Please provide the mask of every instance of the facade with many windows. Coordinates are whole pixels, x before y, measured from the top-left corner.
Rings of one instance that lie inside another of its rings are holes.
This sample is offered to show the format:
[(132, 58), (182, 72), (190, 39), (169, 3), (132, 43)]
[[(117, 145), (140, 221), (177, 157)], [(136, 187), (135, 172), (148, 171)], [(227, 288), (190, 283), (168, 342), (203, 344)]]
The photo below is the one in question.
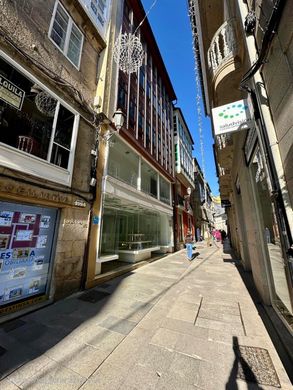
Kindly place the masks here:
[(0, 27), (0, 189), (0, 315), (5, 317), (9, 313), (56, 299), (79, 289), (82, 285), (84, 252), (89, 228), (88, 220), (93, 194), (90, 186), (92, 162), (91, 150), (96, 138), (93, 122), (94, 116), (91, 106), (95, 91), (99, 54), (105, 45), (102, 35), (80, 2), (73, 5), (71, 1), (48, 0), (35, 2), (31, 0), (26, 2), (10, 1), (1, 2)]
[(194, 224), (194, 216), (190, 200), (190, 196), (194, 188), (194, 178), (192, 152), (193, 148), (193, 140), (185, 120), (182, 112), (180, 108), (174, 108), (173, 113), (174, 149), (175, 151), (175, 175), (176, 179), (175, 192), (175, 211), (174, 215), (175, 221), (175, 232), (176, 248), (178, 249), (182, 248), (187, 240), (194, 240), (195, 235)]
[[(137, 72), (129, 74), (120, 71), (113, 59), (113, 44), (120, 33), (134, 32), (139, 23), (145, 16), (145, 12), (139, 0), (120, 1), (112, 2), (111, 21), (111, 34), (107, 37), (109, 44), (103, 58), (102, 72), (106, 77), (100, 77), (97, 92), (97, 99), (101, 105), (101, 110), (111, 119), (116, 109), (121, 109), (125, 119), (123, 127), (103, 146), (104, 163), (98, 169), (101, 192), (100, 203), (96, 210), (99, 222), (97, 237), (97, 254), (95, 272), (96, 276), (103, 272), (104, 263), (110, 261), (114, 262), (118, 261), (135, 262), (149, 257), (156, 252), (173, 251), (173, 216), (171, 184), (174, 180), (172, 117), (173, 113), (172, 102), (176, 97), (147, 18), (136, 34), (143, 44), (144, 52), (143, 64)], [(87, 282), (92, 286), (90, 275)], [(93, 266), (90, 271), (93, 277)], [(107, 85), (107, 89), (103, 89), (103, 85)], [(111, 70), (105, 73), (105, 69)]]

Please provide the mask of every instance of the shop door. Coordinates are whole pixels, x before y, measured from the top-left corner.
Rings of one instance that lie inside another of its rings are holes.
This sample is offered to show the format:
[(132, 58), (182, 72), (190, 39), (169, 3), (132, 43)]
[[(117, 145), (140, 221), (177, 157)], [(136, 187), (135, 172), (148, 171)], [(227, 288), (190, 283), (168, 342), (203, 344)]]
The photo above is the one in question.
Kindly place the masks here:
[(52, 265), (52, 251), (54, 239), (57, 214), (57, 209), (31, 206), (17, 203), (4, 202), (0, 202), (0, 313), (3, 314), (12, 311), (9, 307), (17, 303), (16, 310), (28, 305), (28, 300), (32, 303), (36, 303), (36, 298), (42, 296), (48, 296), (49, 292), (50, 280)]

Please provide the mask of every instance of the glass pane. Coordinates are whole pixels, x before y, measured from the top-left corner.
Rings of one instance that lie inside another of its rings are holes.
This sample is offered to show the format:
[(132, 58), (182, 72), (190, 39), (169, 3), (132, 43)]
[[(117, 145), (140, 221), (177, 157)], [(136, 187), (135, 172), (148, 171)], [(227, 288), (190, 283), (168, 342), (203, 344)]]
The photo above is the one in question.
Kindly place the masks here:
[(63, 50), (64, 50), (66, 35), (69, 17), (60, 5), (61, 4), (58, 4), (52, 29), (51, 33), (51, 37), (56, 44)]
[(68, 168), (68, 164), (70, 152), (67, 150), (54, 143), (53, 146), (51, 158), (51, 163), (58, 166), (66, 169)]
[(56, 101), (48, 94), (4, 60), (0, 57), (0, 76), (3, 82), (5, 79), (7, 85), (14, 85), (16, 93), (13, 93), (6, 88), (2, 87), (1, 91), (0, 108), (0, 142), (9, 145), (22, 151), (46, 160), (52, 131), (53, 120), (56, 107)]
[(136, 188), (137, 188), (138, 168), (139, 159), (137, 154), (124, 143), (116, 138), (112, 140), (111, 145), (109, 152), (109, 159), (108, 174)]
[(57, 121), (55, 134), (54, 141), (55, 142), (68, 149), (70, 149), (74, 119), (74, 114), (65, 108), (65, 107), (60, 104), (60, 108), (58, 113), (58, 117)]
[(170, 183), (169, 183), (160, 176), (160, 200), (165, 203), (170, 204)]
[(141, 167), (141, 190), (146, 193), (156, 198), (157, 198), (157, 172), (150, 167), (150, 165), (143, 161), (142, 160)]
[(77, 66), (78, 66), (79, 62), (82, 40), (82, 35), (75, 25), (72, 25), (72, 28), (69, 43), (68, 51), (67, 55), (70, 60)]
[(265, 171), (261, 153), (258, 148), (251, 167), (257, 197), (260, 208), (263, 233), (264, 240), (266, 244), (270, 261), (275, 292), (274, 302), (277, 308), (293, 328), (293, 312), (290, 297), (288, 282), (289, 275), (287, 273), (282, 248), (282, 239), (277, 219), (275, 207), (271, 200), (269, 187), (267, 181), (267, 176)]

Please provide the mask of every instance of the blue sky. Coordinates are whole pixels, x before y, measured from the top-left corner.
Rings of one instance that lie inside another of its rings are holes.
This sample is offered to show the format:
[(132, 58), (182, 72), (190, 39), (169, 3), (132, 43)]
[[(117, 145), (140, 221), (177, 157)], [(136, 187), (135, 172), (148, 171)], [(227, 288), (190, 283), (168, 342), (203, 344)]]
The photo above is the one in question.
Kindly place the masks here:
[[(187, 5), (187, 0), (157, 0), (156, 4), (149, 13), (148, 18), (173, 85), (177, 98), (177, 106), (181, 108), (190, 131), (194, 140), (194, 155), (201, 166), (202, 164), (200, 149), (196, 101), (196, 87), (191, 29), (189, 21)], [(219, 195), (218, 183), (212, 148), (213, 140), (211, 130), (209, 117), (205, 117), (204, 110), (202, 107), (205, 168), (206, 178), (214, 195)], [(146, 12), (149, 10), (154, 0), (142, 0)]]

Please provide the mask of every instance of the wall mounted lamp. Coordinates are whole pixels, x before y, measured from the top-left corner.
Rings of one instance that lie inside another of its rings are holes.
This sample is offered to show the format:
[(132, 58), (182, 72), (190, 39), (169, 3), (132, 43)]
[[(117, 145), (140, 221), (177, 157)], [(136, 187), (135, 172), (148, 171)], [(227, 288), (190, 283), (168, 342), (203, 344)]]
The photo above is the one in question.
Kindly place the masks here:
[(119, 133), (120, 130), (123, 126), (125, 118), (123, 111), (122, 112), (121, 108), (119, 108), (114, 112), (113, 117), (113, 121), (116, 128)]

